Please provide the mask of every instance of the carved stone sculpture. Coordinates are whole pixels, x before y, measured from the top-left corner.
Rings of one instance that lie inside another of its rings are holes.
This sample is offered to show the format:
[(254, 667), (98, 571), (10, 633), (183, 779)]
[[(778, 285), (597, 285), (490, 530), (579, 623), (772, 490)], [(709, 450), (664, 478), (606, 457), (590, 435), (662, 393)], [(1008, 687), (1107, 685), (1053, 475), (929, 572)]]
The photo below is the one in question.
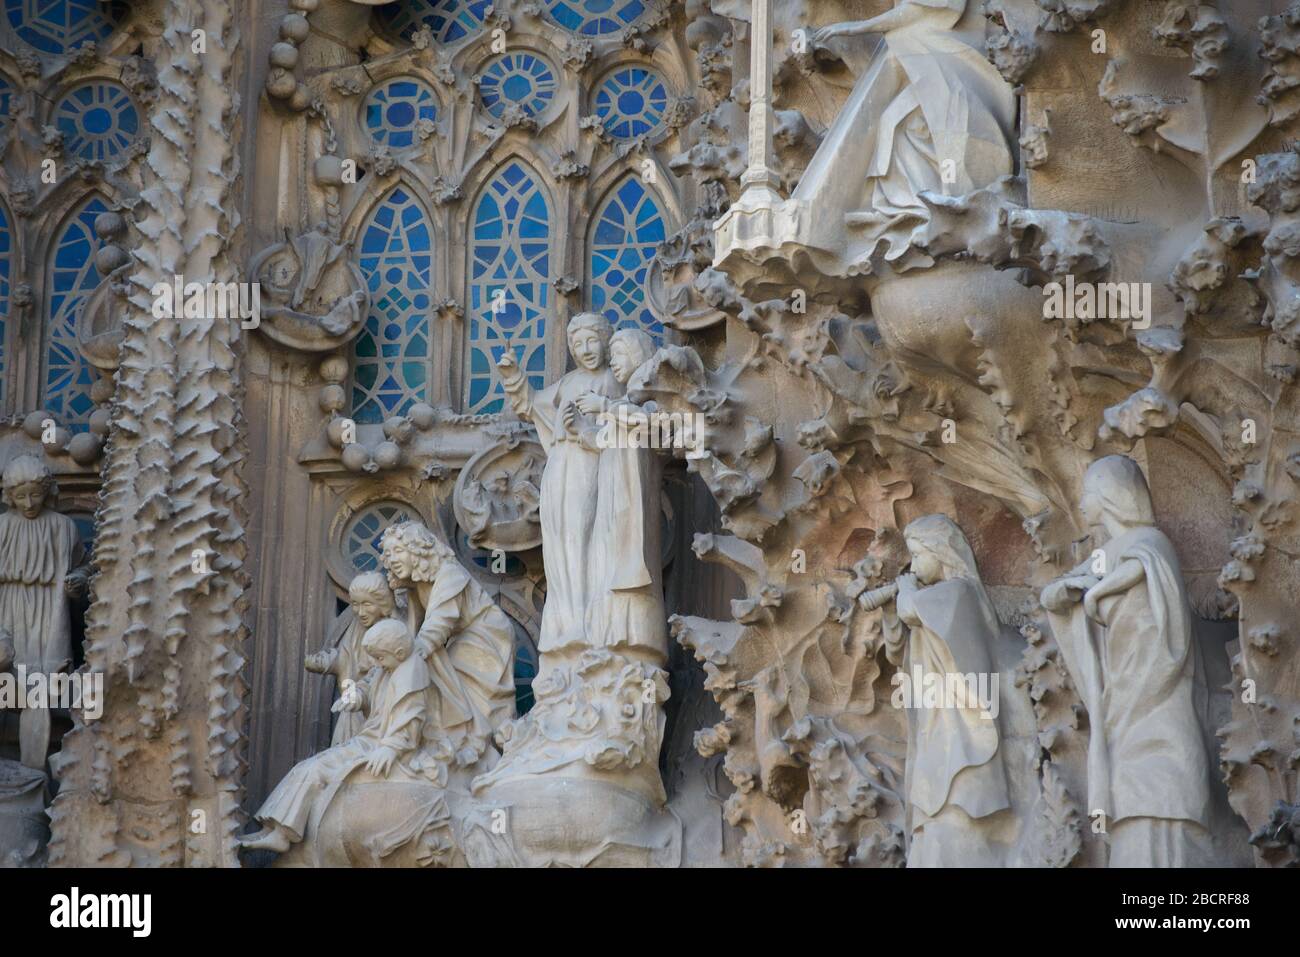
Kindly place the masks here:
[[(3, 471), (3, 492), (7, 510), (0, 514), (0, 628), (12, 635), (15, 647), (14, 663), (32, 673), (53, 674), (67, 669), (72, 663), (70, 601), (84, 593), (86, 580), (76, 523), (51, 508), (58, 489), (48, 467), (34, 456), (22, 456), (9, 463)], [(45, 708), (24, 709), (20, 719), (21, 760), (25, 766), (44, 771), (50, 740), (50, 711)]]
[[(395, 617), (397, 610), (395, 598), (385, 576), (377, 571), (356, 575), (349, 585), (350, 614), (340, 618), (335, 633), (322, 650), (308, 657), (304, 664), (308, 671), (334, 676), (337, 693), (344, 698), (355, 697), (357, 684), (364, 680), (373, 665), (362, 648), (363, 638), (367, 630), (385, 618)], [(337, 714), (331, 740), (332, 746), (345, 743), (361, 730), (365, 717), (358, 708), (346, 707), (335, 710)]]
[(909, 867), (966, 866), (998, 866), (1006, 863), (1007, 834), (1013, 831), (1007, 777), (1000, 749), (998, 683), (993, 647), (1001, 625), (980, 579), (973, 554), (960, 529), (945, 515), (931, 515), (913, 521), (903, 530), (913, 570), (897, 580), (897, 614), (910, 631), (902, 664), (908, 711), (907, 798), (910, 817)]
[(879, 260), (899, 272), (928, 259), (912, 247), (918, 231), (928, 220), (928, 211), (918, 195), (925, 190), (951, 195), (964, 194), (1014, 171), (1011, 149), (1015, 104), (1011, 89), (975, 45), (966, 20), (968, 0), (899, 0), (892, 9), (868, 21), (838, 24), (815, 31), (812, 42), (822, 45), (838, 37), (879, 33), (882, 41), (791, 198), (811, 210), (844, 210), (843, 218), (823, 214), (809, 216), (807, 245), (825, 250), (843, 250), (844, 261), (856, 272), (877, 271)]
[(1207, 830), (1210, 812), (1209, 762), (1200, 719), (1205, 691), (1182, 572), (1172, 543), (1155, 525), (1150, 493), (1138, 464), (1125, 456), (1109, 456), (1094, 463), (1085, 475), (1081, 508), (1086, 519), (1103, 533), (1104, 539), (1093, 557), (1043, 591), (1042, 601), (1089, 714), (1088, 813), (1105, 815), (1112, 867), (1199, 867), (1211, 862)]
[[(533, 709), (507, 730), (501, 763), (472, 784), (482, 808), (508, 811), (512, 862), (576, 865), (674, 864), (680, 856), (680, 825), (662, 809), (666, 798), (657, 765), (664, 724), (666, 637), (658, 541), (660, 469), (648, 447), (603, 441), (602, 416), (645, 416), (621, 394), (637, 369), (651, 358), (652, 344), (644, 333), (625, 331), (612, 336), (606, 319), (583, 313), (569, 323), (570, 347), (580, 368), (540, 395), (532, 396), (508, 357), (499, 365), (515, 411), (534, 420), (548, 454), (542, 481), (541, 515), (548, 590), (539, 645), (541, 656)], [(481, 854), (476, 863), (507, 863), (497, 854)], [(575, 795), (581, 795), (582, 815), (575, 814)]]

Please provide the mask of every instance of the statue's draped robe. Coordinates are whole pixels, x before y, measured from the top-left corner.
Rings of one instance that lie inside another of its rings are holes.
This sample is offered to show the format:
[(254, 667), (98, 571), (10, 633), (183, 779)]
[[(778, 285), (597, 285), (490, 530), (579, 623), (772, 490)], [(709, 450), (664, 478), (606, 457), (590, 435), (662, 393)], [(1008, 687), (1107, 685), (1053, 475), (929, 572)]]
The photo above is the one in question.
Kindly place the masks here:
[[(948, 707), (909, 707), (906, 783), (912, 831), (908, 867), (951, 866), (999, 866), (1003, 861), (977, 858), (982, 841), (962, 839), (970, 821), (988, 817), (1011, 806), (996, 719), (984, 716), (976, 695)], [(898, 597), (898, 614), (910, 628), (904, 667), (909, 678), (919, 669), (942, 685), (944, 675), (990, 675), (994, 670), (992, 650), (1001, 626), (981, 583), (955, 577)], [(921, 696), (923, 688), (912, 688), (912, 695)]]
[[(533, 422), (547, 455), (542, 478), (540, 516), (547, 591), (538, 646), (540, 653), (587, 644), (585, 619), (596, 576), (592, 552), (598, 497), (599, 452), (584, 446), (577, 435), (566, 432), (563, 421), (563, 408), (589, 392), (612, 398), (623, 391), (612, 372), (606, 368), (593, 372), (581, 369), (568, 373), (554, 384), (533, 394), (523, 382), (508, 391), (514, 412)], [(580, 415), (577, 432), (591, 427), (591, 420)]]
[[(1016, 111), (1014, 92), (984, 56), (983, 31), (953, 30), (980, 18), (977, 4), (963, 0), (907, 0), (908, 4), (927, 8), (922, 21), (885, 33), (873, 57), (831, 127), (791, 198), (810, 209), (803, 244), (836, 253), (844, 266), (861, 266), (881, 256), (899, 272), (910, 266), (909, 258), (928, 265), (928, 258), (916, 253), (906, 257), (914, 232), (928, 221), (928, 213), (918, 194), (925, 189), (952, 196), (967, 194), (1015, 171), (1011, 146)], [(843, 210), (851, 222), (826, 212)], [(945, 163), (952, 175), (944, 182)]]
[(278, 824), (290, 832), (295, 840), (302, 840), (308, 829), (308, 821), (319, 821), (337, 790), (354, 772), (363, 767), (380, 747), (391, 747), (398, 756), (393, 768), (411, 779), (419, 778), (424, 768), (419, 759), (424, 733), (429, 716), (430, 669), (418, 655), (413, 654), (389, 673), (376, 667), (369, 690), (370, 706), (369, 715), (358, 733), (344, 744), (334, 746), (297, 764), (277, 786), (255, 816), (260, 822)]
[[(642, 433), (637, 443), (632, 424), (647, 419), (647, 412), (626, 400), (616, 400), (607, 413), (615, 424), (608, 434), (617, 447), (599, 449), (596, 513), (591, 547), (592, 591), (585, 618), (588, 641), (592, 647), (631, 648), (648, 651), (659, 663), (667, 654), (666, 615), (663, 602), (660, 533), (661, 452), (649, 447), (649, 433)], [(619, 428), (620, 414), (629, 427)]]
[(469, 747), (479, 757), (486, 751), (493, 732), (514, 717), (514, 689), (513, 678), (514, 632), (507, 616), (465, 569), (453, 560), (443, 560), (433, 583), (423, 583), (409, 596), (408, 623), (413, 635), (430, 649), (428, 664), (435, 701), (432, 707), (432, 728), (447, 739), (453, 752)]
[(83, 553), (73, 519), (46, 508), (33, 520), (12, 509), (0, 515), (0, 625), (11, 632), (15, 647), (15, 662), (32, 671), (54, 673), (71, 662), (71, 618), (65, 582), (69, 572), (80, 565)]
[[(336, 656), (331, 672), (335, 676), (337, 692), (340, 696), (346, 693), (349, 681), (359, 683), (365, 679), (373, 663), (362, 649), (361, 645), (365, 630), (353, 612), (349, 612), (342, 622), (343, 632), (334, 647)], [(365, 715), (358, 711), (345, 710), (336, 714), (333, 732), (331, 738), (331, 745), (338, 745), (346, 742), (359, 732), (365, 721)]]
[(1106, 568), (1116, 570), (1126, 559), (1140, 562), (1144, 579), (1121, 594), (1102, 599), (1098, 606), (1105, 625), (1089, 620), (1080, 602), (1067, 614), (1051, 614), (1050, 621), (1071, 674), (1089, 713), (1088, 810), (1106, 813), (1111, 845), (1111, 866), (1190, 866), (1206, 863), (1203, 828), (1208, 828), (1211, 800), (1209, 758), (1199, 715), (1203, 709), (1197, 699), (1206, 693), (1198, 669), (1190, 608), (1175, 547), (1158, 528), (1149, 526), (1133, 529), (1105, 544)]

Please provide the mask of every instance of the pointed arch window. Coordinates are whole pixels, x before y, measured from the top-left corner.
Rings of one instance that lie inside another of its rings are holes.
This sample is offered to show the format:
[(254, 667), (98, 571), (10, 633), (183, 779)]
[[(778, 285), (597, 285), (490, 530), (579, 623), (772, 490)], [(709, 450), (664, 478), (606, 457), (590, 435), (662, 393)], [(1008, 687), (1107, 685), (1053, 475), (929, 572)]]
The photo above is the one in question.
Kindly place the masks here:
[(379, 14), (382, 22), (388, 30), (408, 39), (424, 25), (428, 25), (438, 43), (450, 44), (478, 32), (482, 27), (487, 10), (492, 6), (492, 0), (405, 0), (380, 7)]
[(88, 200), (69, 218), (55, 242), (49, 273), (43, 406), (63, 425), (74, 432), (85, 431), (94, 404), (89, 395), (95, 376), (79, 350), (76, 333), (77, 319), (86, 301), (102, 280), (92, 263), (98, 243), (94, 230), (95, 218), (109, 209), (103, 198), (96, 196)]
[(545, 385), (546, 359), (546, 317), (550, 301), (550, 245), (552, 234), (549, 204), (536, 175), (519, 160), (511, 160), (491, 179), (481, 193), (474, 210), (470, 236), (467, 392), (466, 411), (473, 413), (500, 412), (504, 406), (504, 395), (493, 366), (506, 349), (510, 349), (534, 389)]
[(635, 177), (628, 177), (613, 190), (598, 209), (590, 242), (589, 259), (590, 299), (592, 309), (605, 315), (616, 329), (631, 327), (643, 329), (659, 342), (664, 328), (645, 304), (645, 285), (649, 268), (659, 245), (666, 237), (665, 221), (660, 207), (653, 194)]
[(0, 401), (4, 398), (6, 391), (5, 375), (8, 363), (7, 336), (9, 321), (12, 276), (14, 269), (14, 241), (9, 214), (4, 204), (0, 202)]
[(579, 34), (589, 36), (600, 36), (620, 32), (639, 18), (646, 8), (642, 0), (547, 0), (546, 8), (551, 18), (560, 25)]
[(427, 215), (407, 187), (396, 187), (384, 198), (372, 214), (361, 234), (359, 264), (368, 286), (371, 302), (365, 325), (353, 344), (353, 419), (359, 423), (380, 423), (390, 416), (405, 412), (413, 402), (425, 399), (428, 371), (432, 273), (432, 232)]
[(100, 41), (110, 36), (125, 12), (125, 4), (119, 2), (105, 3), (100, 0), (5, 0), (5, 8), (8, 20), (15, 33), (28, 45), (41, 52), (54, 55), (65, 53), (89, 41)]

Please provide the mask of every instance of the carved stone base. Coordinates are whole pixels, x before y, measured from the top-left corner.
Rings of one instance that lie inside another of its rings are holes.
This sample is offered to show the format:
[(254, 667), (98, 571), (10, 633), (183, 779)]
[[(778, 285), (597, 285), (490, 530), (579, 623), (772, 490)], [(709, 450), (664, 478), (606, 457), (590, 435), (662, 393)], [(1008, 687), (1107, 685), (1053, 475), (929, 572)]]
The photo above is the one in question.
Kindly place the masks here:
[(682, 823), (672, 812), (627, 789), (593, 779), (553, 776), (512, 779), (495, 786), (478, 802), (478, 817), (499, 823), (494, 832), (490, 824), (467, 831), (463, 850), (471, 867), (525, 866), (598, 867), (678, 867), (681, 862)]
[(0, 764), (0, 867), (45, 867), (46, 847), (50, 836), (44, 801), (46, 777), (43, 773), (13, 761), (2, 760)]

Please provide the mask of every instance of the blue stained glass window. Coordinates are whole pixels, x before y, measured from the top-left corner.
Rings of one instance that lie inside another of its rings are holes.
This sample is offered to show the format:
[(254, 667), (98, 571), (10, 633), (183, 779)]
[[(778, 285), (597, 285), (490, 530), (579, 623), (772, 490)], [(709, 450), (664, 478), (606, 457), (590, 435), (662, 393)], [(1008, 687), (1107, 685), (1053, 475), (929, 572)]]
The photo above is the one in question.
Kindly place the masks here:
[(9, 112), (13, 90), (12, 86), (8, 80), (2, 75), (0, 75), (0, 135), (3, 135), (9, 124)]
[(435, 122), (437, 115), (436, 100), (427, 86), (414, 79), (402, 78), (388, 81), (377, 87), (367, 96), (364, 109), (365, 124), (370, 136), (376, 143), (398, 149), (410, 147), (415, 139), (418, 124), (422, 121)]
[(545, 340), (551, 276), (549, 259), (551, 232), (549, 204), (535, 174), (518, 160), (511, 160), (495, 175), (481, 193), (473, 213), (470, 242), (467, 386), (466, 411), (473, 413), (500, 412), (504, 406), (504, 394), (495, 370), (496, 361), (508, 347), (534, 389), (544, 386), (546, 369)]
[(88, 41), (100, 41), (110, 36), (124, 11), (124, 3), (103, 3), (98, 0), (4, 0), (9, 23), (20, 38), (36, 50), (49, 54), (60, 54), (79, 46)]
[(139, 132), (139, 117), (135, 106), (126, 90), (116, 83), (98, 81), (77, 87), (64, 96), (54, 111), (55, 124), (62, 133), (64, 150), (70, 155), (97, 161), (109, 159), (126, 148)]
[(660, 125), (667, 107), (668, 95), (664, 82), (656, 73), (641, 67), (627, 67), (616, 71), (603, 81), (598, 90), (594, 102), (595, 112), (609, 133), (618, 139), (633, 139), (651, 132)]
[(103, 199), (97, 196), (87, 201), (67, 222), (55, 243), (50, 272), (50, 288), (43, 405), (63, 425), (75, 432), (85, 431), (94, 404), (89, 396), (95, 374), (79, 352), (76, 337), (77, 317), (86, 300), (99, 284), (101, 278), (94, 267), (93, 260), (98, 244), (94, 231), (95, 217), (109, 210)]
[(14, 245), (9, 216), (4, 204), (0, 204), (0, 399), (3, 399), (5, 392), (5, 371), (7, 363), (6, 339), (11, 289), (11, 277), (13, 269), (13, 251)]
[(659, 341), (663, 332), (662, 326), (645, 304), (645, 285), (649, 268), (659, 245), (666, 237), (665, 222), (659, 206), (651, 192), (637, 178), (629, 177), (612, 192), (597, 212), (595, 229), (591, 239), (589, 268), (591, 305), (593, 310), (603, 313), (616, 329), (630, 327), (641, 328)]
[(424, 399), (428, 372), (429, 344), (428, 323), (431, 312), (432, 254), (432, 230), (426, 214), (406, 187), (396, 187), (378, 205), (361, 234), (359, 264), (372, 298), (364, 328), (354, 342), (353, 417), (357, 423), (378, 423), (393, 415), (404, 413), (413, 402)]
[(564, 27), (577, 33), (590, 36), (597, 36), (619, 32), (636, 21), (644, 11), (645, 7), (641, 0), (547, 0), (547, 9), (551, 18)]
[(479, 78), (480, 96), (485, 109), (494, 117), (501, 118), (508, 105), (515, 104), (530, 116), (540, 115), (553, 99), (557, 86), (556, 74), (545, 61), (531, 53), (505, 54), (491, 63)]
[(492, 0), (404, 0), (404, 2), (390, 3), (379, 8), (379, 15), (386, 28), (392, 32), (408, 38), (423, 24), (427, 24), (433, 32), (435, 39), (444, 44), (450, 44), (476, 33), (482, 26), (487, 9), (492, 6)]
[(344, 540), (344, 546), (348, 559), (358, 573), (379, 570), (382, 554), (380, 540), (385, 530), (394, 525), (409, 521), (422, 521), (417, 511), (402, 502), (385, 501), (375, 503), (361, 509), (348, 524)]

